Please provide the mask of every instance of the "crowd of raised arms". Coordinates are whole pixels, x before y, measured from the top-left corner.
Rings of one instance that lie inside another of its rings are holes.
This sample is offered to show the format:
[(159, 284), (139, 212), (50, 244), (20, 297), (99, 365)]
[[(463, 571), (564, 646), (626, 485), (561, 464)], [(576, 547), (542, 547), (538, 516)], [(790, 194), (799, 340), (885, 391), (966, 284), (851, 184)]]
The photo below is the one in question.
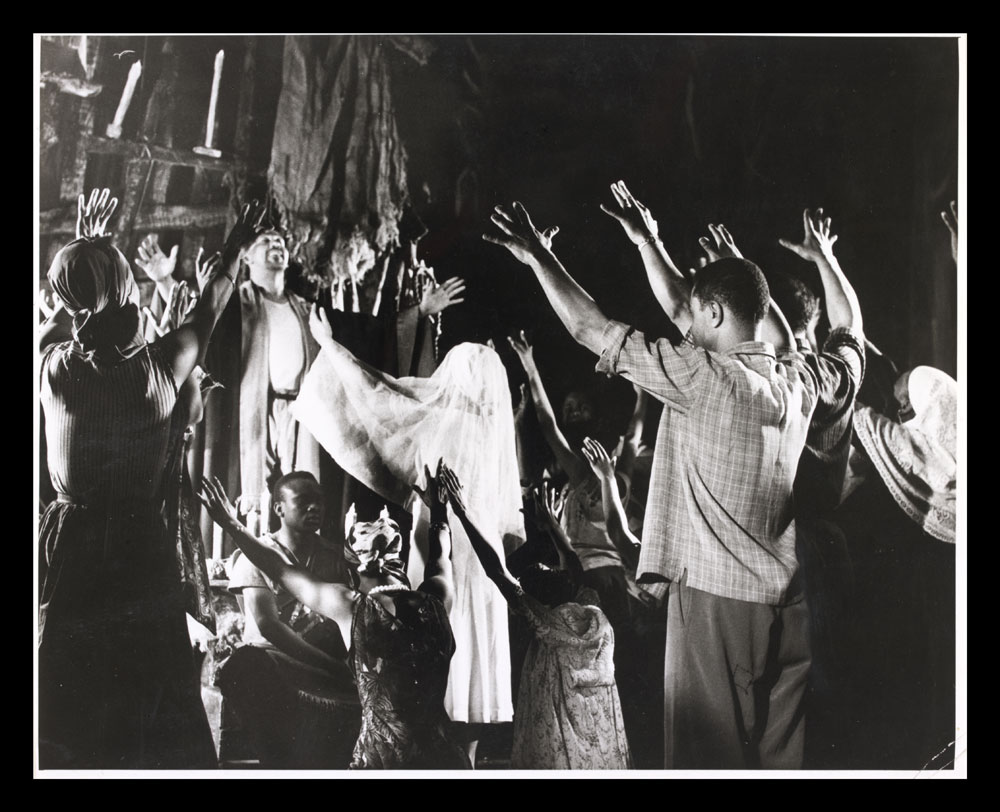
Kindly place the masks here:
[[(39, 765), (44, 769), (218, 768), (185, 614), (216, 630), (205, 552), (224, 533), (226, 577), (243, 617), (240, 644), (212, 675), (260, 767), (279, 769), (471, 769), (499, 764), (522, 770), (921, 768), (947, 765), (954, 756), (954, 585), (957, 382), (926, 365), (901, 373), (864, 335), (861, 303), (836, 255), (832, 216), (809, 208), (778, 242), (789, 251), (787, 270), (762, 271), (723, 224), (708, 224), (699, 269), (679, 269), (654, 214), (619, 180), (598, 204), (633, 244), (653, 297), (675, 329), (656, 336), (609, 317), (559, 260), (552, 242), (559, 228), (537, 226), (522, 203), (496, 207), (482, 235), (529, 268), (561, 324), (593, 356), (596, 372), (626, 379), (636, 394), (630, 418), (616, 427), (605, 388), (581, 379), (557, 411), (547, 392), (557, 370), (540, 368), (525, 330), (504, 338), (523, 368), (507, 373), (494, 345), (462, 343), (436, 358), (442, 311), (463, 303), (463, 279), (438, 280), (416, 257), (419, 222), (381, 279), (374, 313), (361, 313), (344, 279), (307, 294), (290, 286), (287, 235), (256, 200), (244, 205), (219, 254), (196, 256), (195, 285), (175, 278), (178, 245), (166, 253), (149, 234), (131, 265), (109, 235), (117, 200), (107, 188), (80, 197), (76, 239), (56, 253), (42, 298), (41, 381), (45, 452), (39, 537)], [(957, 261), (957, 213), (954, 202), (943, 216)], [(155, 282), (151, 302), (142, 307), (137, 278)], [(490, 736), (490, 726), (512, 722), (510, 738)], [(495, 742), (487, 760), (477, 742)]]

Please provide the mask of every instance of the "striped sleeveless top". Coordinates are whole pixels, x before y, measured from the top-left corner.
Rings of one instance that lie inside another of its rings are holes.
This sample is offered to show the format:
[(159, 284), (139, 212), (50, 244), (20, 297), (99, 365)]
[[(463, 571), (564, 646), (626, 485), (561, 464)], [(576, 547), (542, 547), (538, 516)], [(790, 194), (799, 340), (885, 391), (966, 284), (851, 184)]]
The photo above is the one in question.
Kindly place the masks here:
[(55, 490), (85, 504), (113, 504), (122, 500), (148, 501), (161, 499), (171, 426), (171, 415), (178, 395), (172, 374), (154, 343), (126, 359), (110, 363), (88, 361), (81, 349), (71, 341), (49, 346), (41, 357), (41, 404), (44, 411), (49, 473)]

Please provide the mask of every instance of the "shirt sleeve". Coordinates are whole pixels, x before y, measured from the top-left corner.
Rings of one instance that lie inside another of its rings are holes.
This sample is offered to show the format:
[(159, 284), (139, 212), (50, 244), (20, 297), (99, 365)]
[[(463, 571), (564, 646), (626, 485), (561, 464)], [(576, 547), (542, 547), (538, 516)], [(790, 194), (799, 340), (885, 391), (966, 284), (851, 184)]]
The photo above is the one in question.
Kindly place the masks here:
[(806, 360), (817, 381), (817, 402), (810, 429), (809, 445), (819, 452), (829, 450), (836, 445), (850, 424), (855, 400), (864, 376), (865, 363), (864, 339), (847, 328), (837, 328), (830, 333), (820, 354), (806, 354)]
[(230, 572), (228, 587), (231, 592), (241, 592), (244, 588), (253, 587), (258, 587), (270, 590), (273, 589), (262, 572), (249, 561), (246, 555), (241, 553), (234, 562)]
[(618, 375), (634, 383), (662, 402), (668, 407), (684, 413), (692, 403), (699, 372), (706, 368), (707, 352), (694, 346), (689, 336), (677, 344), (664, 337), (650, 342), (643, 333), (623, 323), (610, 320), (602, 333), (602, 352), (595, 368), (599, 372)]

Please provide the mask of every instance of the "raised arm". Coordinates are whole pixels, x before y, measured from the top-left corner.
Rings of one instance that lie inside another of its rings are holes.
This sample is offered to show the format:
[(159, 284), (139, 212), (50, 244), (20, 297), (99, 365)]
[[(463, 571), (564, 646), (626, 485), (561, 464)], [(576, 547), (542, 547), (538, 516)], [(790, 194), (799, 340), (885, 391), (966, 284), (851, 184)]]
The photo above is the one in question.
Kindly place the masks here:
[(349, 639), (353, 613), (355, 592), (345, 585), (323, 581), (305, 569), (288, 563), (275, 551), (266, 546), (253, 536), (238, 519), (236, 511), (219, 480), (203, 477), (199, 497), (214, 522), (231, 535), (235, 542), (252, 564), (273, 580), (282, 584), (296, 599), (320, 614), (337, 622), (342, 631), (346, 629), (345, 639)]
[(625, 510), (620, 497), (615, 476), (615, 460), (609, 457), (603, 446), (598, 441), (586, 437), (582, 451), (601, 484), (602, 492), (602, 500), (608, 535), (621, 555), (627, 568), (633, 569), (638, 565), (640, 542), (629, 530)]
[(484, 239), (507, 248), (515, 258), (532, 269), (557, 316), (576, 341), (598, 355), (603, 348), (601, 338), (608, 319), (585, 290), (573, 280), (551, 250), (551, 239), (546, 237), (551, 231), (541, 232), (536, 229), (523, 205), (515, 201), (510, 213), (497, 206), (491, 218), (497, 232), (484, 234)]
[(441, 478), (448, 492), (448, 497), (454, 514), (459, 519), (486, 574), (496, 585), (506, 600), (511, 603), (519, 600), (521, 593), (520, 585), (507, 570), (503, 562), (469, 515), (464, 500), (463, 488), (455, 473), (445, 465), (441, 465)]
[(622, 441), (622, 448), (616, 467), (616, 471), (625, 476), (631, 481), (633, 474), (635, 461), (642, 441), (649, 396), (642, 388), (633, 383), (633, 389), (636, 395), (636, 401)]
[(184, 325), (160, 338), (157, 342), (173, 372), (175, 381), (179, 388), (204, 354), (215, 326), (234, 290), (241, 256), (254, 239), (261, 220), (267, 210), (256, 201), (243, 207), (239, 218), (230, 233), (220, 259), (214, 266), (211, 276), (205, 285), (202, 295)]
[(430, 510), (430, 525), (428, 531), (428, 555), (424, 572), (424, 579), (418, 589), (439, 598), (448, 610), (452, 606), (454, 592), (454, 582), (451, 552), (451, 534), (447, 515), (448, 491), (442, 479), (443, 462), (439, 460), (436, 475), (432, 475), (429, 469), (425, 465), (426, 489), (420, 489), (415, 483), (413, 488)]
[(573, 484), (577, 484), (587, 477), (587, 466), (573, 451), (559, 427), (552, 407), (533, 357), (533, 349), (522, 330), (517, 338), (508, 336), (508, 341), (520, 360), (527, 376), (529, 388), (539, 424), (544, 437), (555, 455), (560, 466), (567, 474)]
[[(762, 326), (762, 339), (774, 345), (778, 352), (794, 350), (797, 346), (794, 333), (780, 308), (772, 297), (769, 297), (769, 309)], [(710, 262), (725, 257), (743, 258), (743, 254), (737, 247), (731, 235), (723, 224), (708, 224), (711, 237), (701, 237), (699, 243)]]
[(536, 506), (536, 513), (545, 518), (549, 534), (553, 541), (558, 555), (561, 567), (569, 573), (575, 588), (582, 584), (584, 572), (580, 559), (572, 544), (571, 540), (561, 524), (561, 519), (565, 504), (554, 487), (543, 487), (544, 489), (534, 489), (533, 494)]
[(830, 234), (831, 218), (823, 216), (823, 208), (818, 208), (813, 216), (807, 208), (803, 213), (804, 236), (801, 244), (782, 239), (778, 239), (781, 245), (806, 260), (815, 263), (819, 271), (824, 291), (825, 309), (831, 328), (847, 328), (863, 335), (862, 315), (859, 302), (855, 292), (845, 276), (832, 250), (838, 236)]
[(619, 222), (628, 237), (639, 250), (653, 294), (665, 313), (682, 333), (686, 333), (691, 324), (690, 299), (691, 283), (677, 267), (667, 252), (659, 236), (657, 223), (646, 206), (635, 199), (622, 180), (610, 185), (615, 202), (614, 207), (600, 206), (601, 210)]

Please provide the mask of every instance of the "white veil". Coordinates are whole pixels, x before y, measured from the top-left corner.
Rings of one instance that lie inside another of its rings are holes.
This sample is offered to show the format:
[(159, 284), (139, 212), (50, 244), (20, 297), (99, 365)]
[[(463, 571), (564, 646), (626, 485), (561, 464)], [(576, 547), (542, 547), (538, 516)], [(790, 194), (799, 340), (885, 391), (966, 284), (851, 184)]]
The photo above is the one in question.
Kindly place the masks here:
[[(384, 498), (409, 509), (414, 503), (413, 483), (424, 485), (424, 464), (433, 470), (441, 457), (461, 479), (470, 513), (502, 557), (524, 542), (524, 532), (511, 403), (505, 369), (495, 351), (483, 345), (464, 343), (451, 349), (431, 378), (394, 378), (365, 364), (338, 344), (336, 353), (321, 351), (307, 375), (291, 411), (343, 469)], [(453, 720), (485, 723), (511, 720), (510, 663), (506, 603), (486, 577), (458, 521), (451, 521), (456, 597), (450, 615), (458, 649), (452, 661), (446, 705)], [(408, 564), (412, 584), (423, 580), (426, 509), (416, 500), (421, 510)]]

